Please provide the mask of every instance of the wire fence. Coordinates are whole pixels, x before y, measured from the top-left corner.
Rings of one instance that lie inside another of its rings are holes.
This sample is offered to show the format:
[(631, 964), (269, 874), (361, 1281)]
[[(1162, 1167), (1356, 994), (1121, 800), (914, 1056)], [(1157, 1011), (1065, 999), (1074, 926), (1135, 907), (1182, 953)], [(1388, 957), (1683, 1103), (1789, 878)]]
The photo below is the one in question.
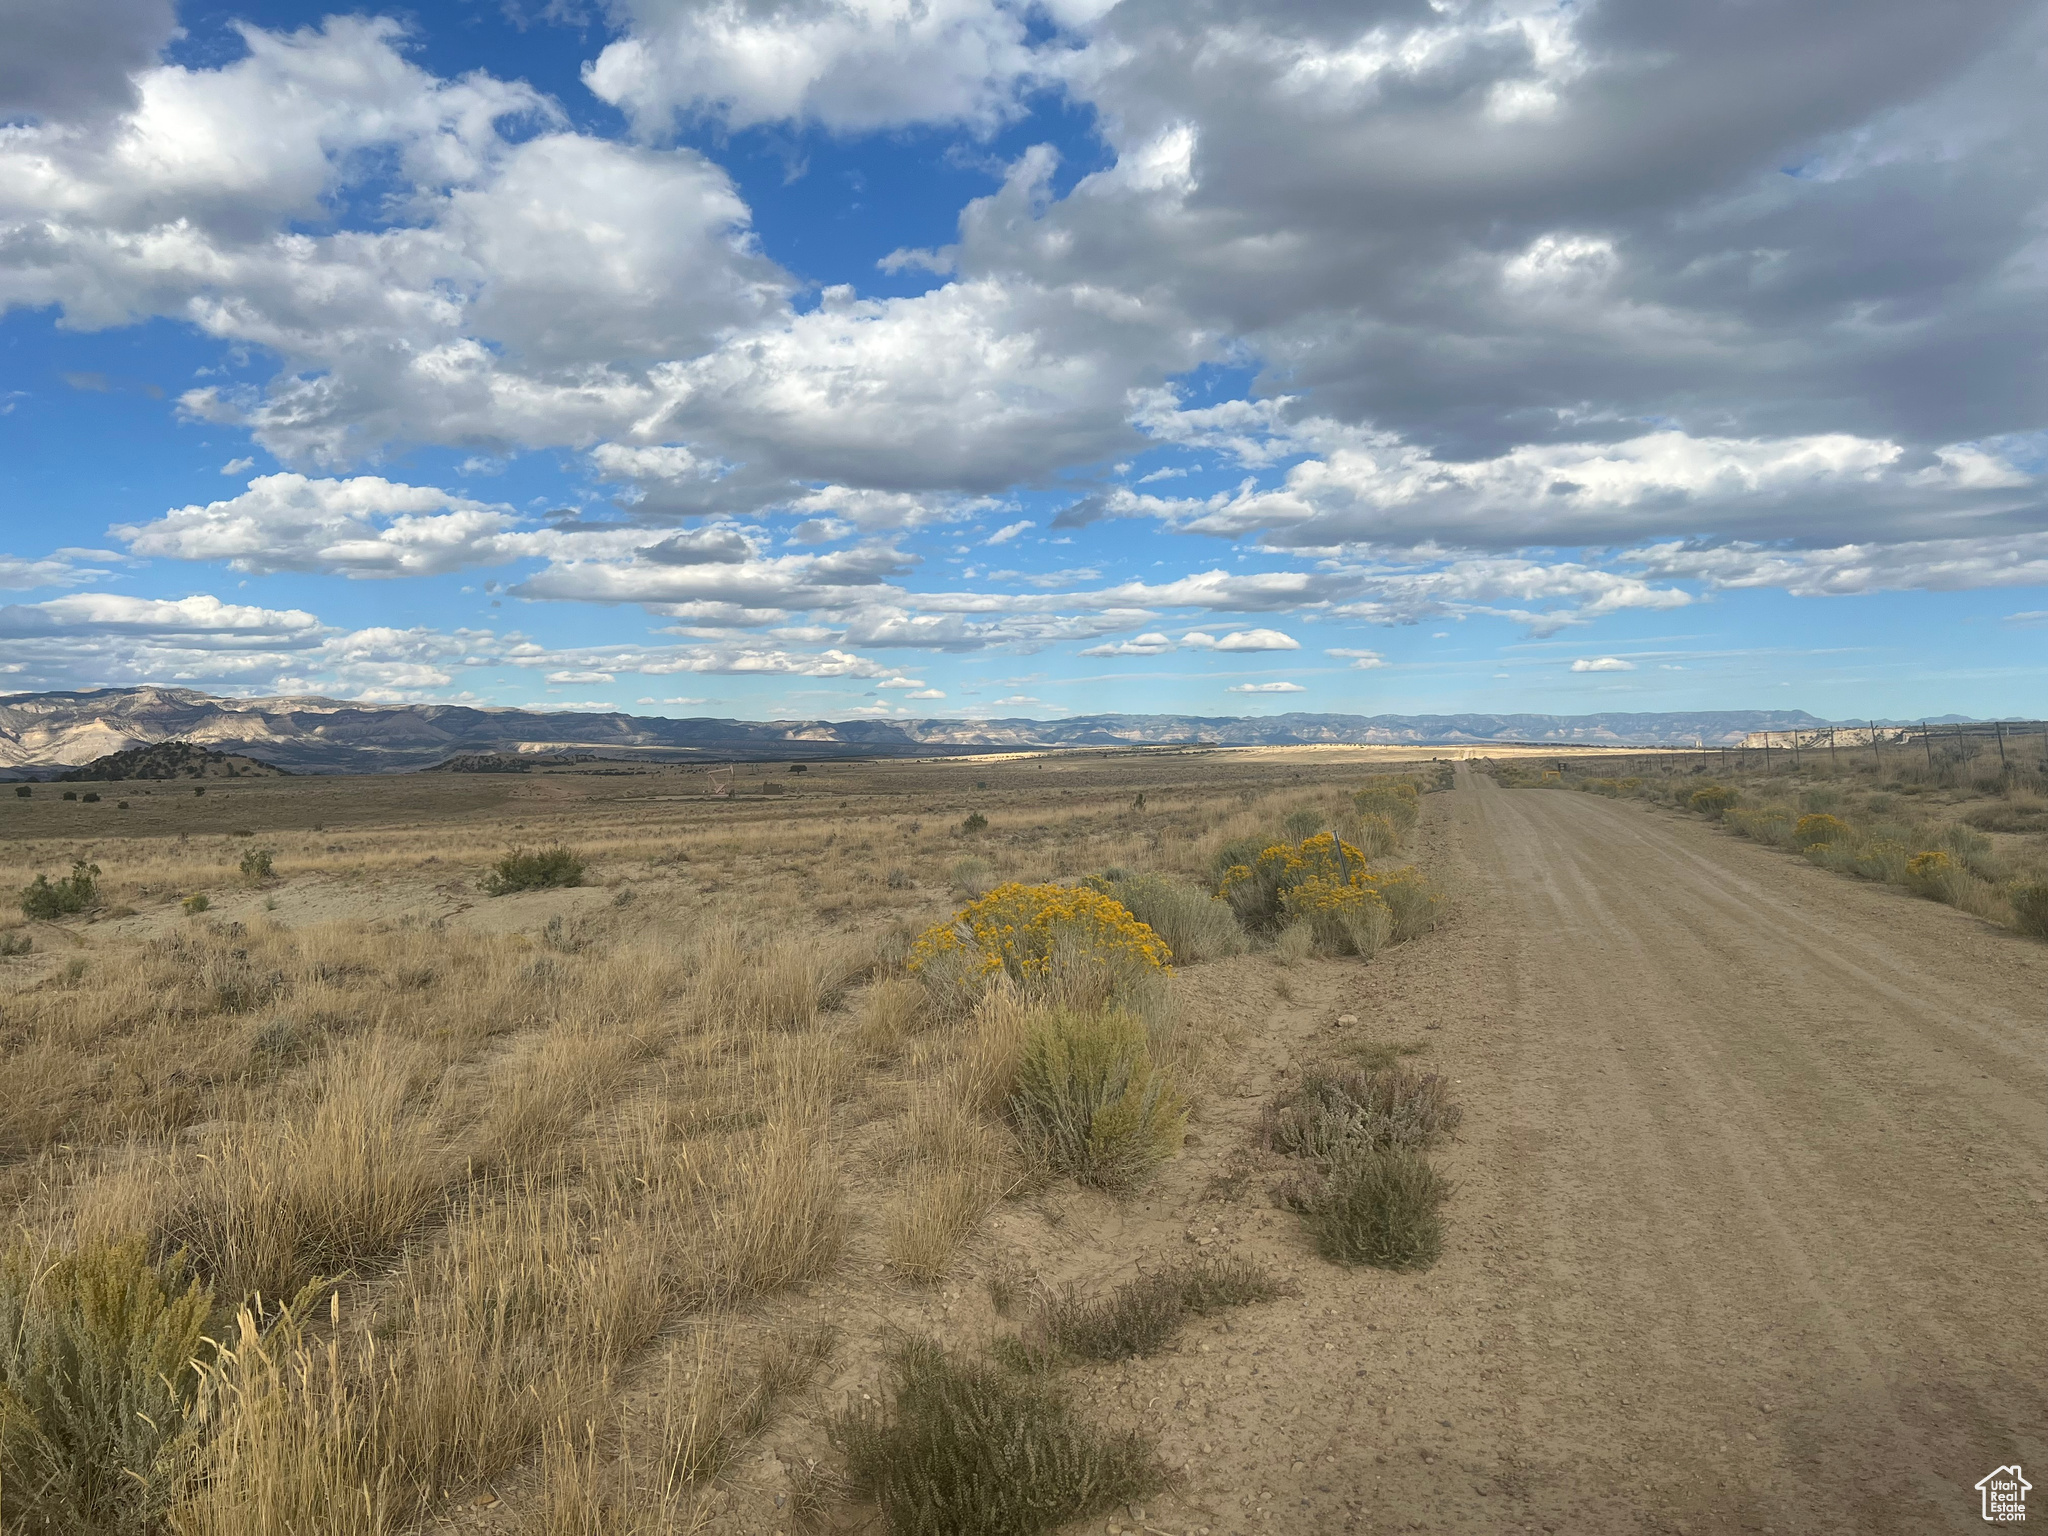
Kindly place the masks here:
[(1608, 749), (1584, 757), (1562, 747), (1552, 765), (1559, 771), (1622, 777), (1629, 774), (1710, 772), (1739, 773), (1857, 773), (1950, 783), (1989, 777), (2035, 781), (2048, 778), (2048, 721), (2031, 720), (1907, 725), (1834, 726), (1749, 734), (1739, 745), (1646, 748), (1638, 753)]

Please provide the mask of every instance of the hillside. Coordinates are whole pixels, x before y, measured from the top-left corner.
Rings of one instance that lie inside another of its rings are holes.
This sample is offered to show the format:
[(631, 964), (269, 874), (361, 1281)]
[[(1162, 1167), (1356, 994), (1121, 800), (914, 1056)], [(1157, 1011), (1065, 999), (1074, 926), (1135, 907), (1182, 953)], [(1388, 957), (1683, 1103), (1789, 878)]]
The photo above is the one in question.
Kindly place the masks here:
[(1007, 750), (1168, 744), (1255, 745), (1327, 744), (1462, 745), (1533, 742), (1579, 745), (1735, 744), (1752, 731), (1812, 728), (1828, 723), (1802, 711), (1743, 710), (1685, 713), (1365, 715), (1293, 713), (1258, 717), (1102, 714), (1047, 721), (1027, 719), (878, 721), (682, 719), (442, 705), (383, 706), (312, 697), (229, 699), (189, 689), (154, 687), (31, 694), (0, 698), (0, 771), (73, 767), (173, 739), (234, 756), (248, 756), (296, 772), (378, 772), (420, 769), (466, 755), (599, 751), (609, 755), (716, 761), (863, 756), (932, 756)]
[(182, 740), (167, 740), (103, 756), (59, 776), (61, 782), (100, 782), (285, 776), (287, 770), (251, 757), (204, 748)]

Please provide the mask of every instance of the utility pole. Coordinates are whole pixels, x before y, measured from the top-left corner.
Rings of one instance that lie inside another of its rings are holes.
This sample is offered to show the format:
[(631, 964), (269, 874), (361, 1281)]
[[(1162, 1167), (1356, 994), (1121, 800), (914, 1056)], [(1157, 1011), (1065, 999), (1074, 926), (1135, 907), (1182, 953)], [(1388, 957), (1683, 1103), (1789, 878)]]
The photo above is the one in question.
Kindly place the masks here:
[(1881, 775), (1882, 769), (1882, 762), (1878, 739), (1878, 732), (1874, 720), (1869, 721), (1870, 739), (1878, 773)]

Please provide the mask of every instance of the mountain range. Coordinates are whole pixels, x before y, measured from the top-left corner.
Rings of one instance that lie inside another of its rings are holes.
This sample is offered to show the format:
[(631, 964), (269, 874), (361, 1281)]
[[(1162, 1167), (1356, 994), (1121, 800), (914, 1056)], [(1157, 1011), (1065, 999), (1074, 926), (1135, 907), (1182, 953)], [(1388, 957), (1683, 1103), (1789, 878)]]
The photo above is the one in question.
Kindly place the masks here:
[(550, 712), (444, 704), (380, 705), (312, 697), (225, 698), (176, 687), (145, 687), (0, 696), (0, 769), (12, 778), (81, 764), (169, 739), (256, 758), (297, 772), (349, 773), (418, 770), (461, 754), (593, 751), (609, 756), (703, 761), (949, 755), (1055, 748), (1155, 745), (1379, 744), (1425, 746), (1518, 742), (1586, 745), (1735, 744), (1752, 731), (1805, 729), (1830, 723), (1802, 711), (1745, 710), (1659, 713), (1378, 715), (1294, 713), (1255, 717), (1101, 714), (1060, 719), (790, 720), (673, 719), (612, 713)]

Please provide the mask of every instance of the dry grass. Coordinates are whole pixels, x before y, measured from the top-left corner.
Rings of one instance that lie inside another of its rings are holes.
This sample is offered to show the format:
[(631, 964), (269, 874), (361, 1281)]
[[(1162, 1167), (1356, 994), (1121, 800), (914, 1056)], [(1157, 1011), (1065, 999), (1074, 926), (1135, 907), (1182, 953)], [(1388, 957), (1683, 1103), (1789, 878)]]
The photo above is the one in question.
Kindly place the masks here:
[(942, 1079), (936, 1090), (927, 1092), (915, 1103), (906, 1119), (902, 1151), (905, 1162), (899, 1197), (887, 1213), (886, 1244), (890, 1264), (904, 1279), (923, 1284), (935, 1283), (950, 1270), (961, 1246), (1016, 1179), (1008, 1138), (977, 1109), (950, 1090), (952, 1085)]
[[(1006, 1117), (1041, 1013), (1000, 985), (948, 1020), (900, 970), (909, 939), (986, 882), (1067, 879), (1114, 866), (1203, 919), (1210, 905), (1184, 899), (1219, 839), (1306, 809), (1331, 825), (1348, 803), (1349, 759), (1276, 795), (1270, 764), (1224, 759), (817, 767), (781, 798), (690, 799), (699, 777), (534, 775), (513, 783), (421, 778), (214, 783), (204, 798), (138, 791), (121, 823), (82, 802), (23, 801), (4, 838), (10, 863), (30, 872), (99, 864), (99, 917), (3, 924), (10, 953), (0, 964), (0, 1216), (52, 1255), (141, 1238), (157, 1256), (181, 1247), (231, 1315), (198, 1390), (203, 1484), (173, 1491), (175, 1528), (201, 1536), (256, 1536), (297, 1529), (376, 1536), (421, 1522), (482, 1486), (534, 1486), (517, 1506), (525, 1528), (553, 1532), (694, 1530), (703, 1493), (799, 1391), (825, 1336), (783, 1321), (791, 1292), (955, 1273), (993, 1203), (1039, 1176)], [(489, 858), (504, 847), (574, 846), (585, 884), (480, 896)], [(1198, 1053), (1162, 986), (1134, 1027), (1150, 1058), (1186, 1078)], [(1094, 1480), (1084, 1435), (1054, 1409), (1046, 1445)], [(1176, 954), (1229, 953), (1233, 936), (1188, 929)], [(253, 847), (274, 853), (274, 877), (254, 888), (240, 866)], [(815, 1502), (832, 1492), (833, 1472), (816, 1467), (797, 1493)], [(990, 822), (969, 844), (956, 828), (978, 806)]]
[(160, 1252), (185, 1251), (223, 1299), (233, 1302), (260, 1295), (274, 1301), (291, 1298), (306, 1286), (392, 1255), (435, 1209), (461, 1168), (411, 1102), (419, 1084), (417, 1052), (381, 1034), (342, 1051), (328, 1064), (304, 1111), (259, 1123), (231, 1126), (209, 1141), (176, 1179), (154, 1238)]

